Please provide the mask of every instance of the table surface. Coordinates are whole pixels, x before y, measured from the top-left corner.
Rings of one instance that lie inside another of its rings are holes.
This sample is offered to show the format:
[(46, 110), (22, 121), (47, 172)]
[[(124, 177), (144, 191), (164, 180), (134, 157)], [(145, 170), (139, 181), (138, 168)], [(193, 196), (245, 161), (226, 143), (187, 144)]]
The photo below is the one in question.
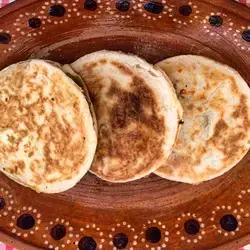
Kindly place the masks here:
[[(0, 242), (0, 250), (18, 250), (10, 246), (5, 245), (5, 244)], [(0, 8), (10, 3), (16, 1), (14, 0), (0, 0)], [(250, 0), (234, 0), (240, 3), (249, 7), (250, 7)], [(250, 250), (250, 244), (248, 245), (247, 245), (237, 250)]]

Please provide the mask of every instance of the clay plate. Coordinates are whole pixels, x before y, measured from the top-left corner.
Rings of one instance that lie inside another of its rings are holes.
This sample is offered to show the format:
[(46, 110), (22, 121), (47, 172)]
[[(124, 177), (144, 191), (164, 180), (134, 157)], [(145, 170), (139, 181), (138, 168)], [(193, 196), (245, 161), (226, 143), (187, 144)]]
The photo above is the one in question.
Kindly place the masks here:
[[(0, 191), (0, 240), (22, 249), (81, 249), (123, 249), (174, 249), (209, 249), (219, 247), (223, 249), (234, 249), (250, 241), (250, 153), (248, 153), (240, 163), (229, 172), (214, 180), (195, 186), (168, 181), (153, 175), (147, 178), (126, 184), (112, 184), (105, 182), (90, 174), (86, 175), (75, 187), (64, 193), (53, 195), (38, 194), (13, 182), (1, 174)], [(58, 61), (62, 63), (69, 63), (87, 53), (103, 49), (120, 50), (137, 54), (153, 64), (164, 58), (181, 54), (195, 54), (207, 56), (227, 64), (239, 71), (246, 81), (250, 84), (250, 13), (249, 9), (229, 0), (177, 0), (158, 0), (156, 4), (146, 0), (126, 1), (104, 0), (47, 0), (20, 0), (0, 10), (0, 70), (9, 64), (30, 58), (44, 58)]]

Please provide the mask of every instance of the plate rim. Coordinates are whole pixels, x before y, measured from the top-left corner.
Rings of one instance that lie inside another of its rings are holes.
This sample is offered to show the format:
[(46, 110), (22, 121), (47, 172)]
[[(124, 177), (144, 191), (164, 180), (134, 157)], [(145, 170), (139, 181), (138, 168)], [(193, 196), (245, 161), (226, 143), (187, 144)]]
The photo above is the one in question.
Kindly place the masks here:
[[(22, 241), (18, 238), (13, 236), (11, 236), (4, 231), (0, 226), (0, 238), (2, 242), (5, 242), (10, 245), (19, 249), (36, 250), (41, 249), (45, 249), (47, 248), (42, 248), (28, 244)], [(40, 2), (40, 0), (18, 0), (0, 9), (0, 18), (2, 18), (7, 15), (20, 9), (30, 5), (36, 2)], [(250, 233), (248, 233), (248, 234), (238, 238), (234, 239), (231, 241), (223, 244), (217, 247), (211, 249), (217, 250), (228, 249), (234, 249), (237, 247), (241, 247), (246, 244), (250, 243)], [(232, 13), (236, 14), (237, 12), (241, 12), (237, 14), (241, 18), (245, 19), (250, 21), (250, 19), (244, 17), (244, 13), (250, 13), (250, 9), (235, 2), (228, 0), (228, 4), (222, 7), (224, 8)], [(225, 2), (222, 0), (202, 0), (207, 3), (212, 3), (217, 6)]]

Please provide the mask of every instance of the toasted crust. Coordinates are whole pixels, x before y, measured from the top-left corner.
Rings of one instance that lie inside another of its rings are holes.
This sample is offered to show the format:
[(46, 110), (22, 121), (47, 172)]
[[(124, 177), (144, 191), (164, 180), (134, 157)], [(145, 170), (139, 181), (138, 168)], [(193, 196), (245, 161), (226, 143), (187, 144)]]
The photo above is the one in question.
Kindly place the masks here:
[(96, 114), (98, 127), (98, 147), (94, 162), (91, 167), (91, 171), (102, 179), (113, 182), (125, 182), (138, 179), (149, 174), (159, 167), (166, 160), (172, 149), (178, 128), (178, 123), (182, 115), (182, 109), (171, 84), (167, 79), (164, 73), (159, 70), (155, 70), (152, 66), (135, 56), (124, 54), (120, 52), (100, 51), (85, 56), (72, 64), (72, 68), (82, 77), (88, 88), (90, 96), (94, 106)]
[(40, 60), (30, 60), (13, 65), (5, 69), (0, 72), (0, 114), (1, 118), (0, 123), (0, 170), (17, 182), (25, 186), (27, 186), (39, 192), (53, 193), (65, 191), (75, 185), (89, 169), (93, 159), (97, 143), (97, 138), (93, 126), (93, 122), (87, 102), (79, 87), (61, 70), (50, 63)]
[(210, 59), (199, 56), (186, 55), (170, 58), (161, 62), (156, 65), (166, 72), (172, 81), (184, 110), (183, 125), (177, 140), (175, 148), (165, 164), (154, 173), (160, 176), (172, 180), (196, 184), (219, 176), (229, 170), (239, 162), (247, 152), (250, 146), (250, 90), (247, 84), (240, 75), (236, 71), (229, 67), (221, 64)]

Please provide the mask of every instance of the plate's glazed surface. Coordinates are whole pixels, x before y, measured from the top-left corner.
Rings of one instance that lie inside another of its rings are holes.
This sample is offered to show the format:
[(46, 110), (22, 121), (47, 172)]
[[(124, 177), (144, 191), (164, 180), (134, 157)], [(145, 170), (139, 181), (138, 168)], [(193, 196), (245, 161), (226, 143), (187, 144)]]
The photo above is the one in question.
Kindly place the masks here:
[[(234, 169), (217, 179), (195, 186), (168, 181), (153, 175), (147, 178), (126, 184), (112, 184), (105, 182), (90, 174), (86, 175), (74, 188), (64, 193), (53, 195), (38, 194), (13, 182), (3, 175), (0, 175), (0, 239), (22, 249), (96, 249), (119, 249), (155, 249), (209, 249), (219, 247), (223, 249), (233, 249), (250, 241), (250, 176), (250, 152)], [(228, 64), (238, 70), (247, 82), (250, 83), (250, 10), (232, 1), (220, 0), (187, 1), (183, 0), (158, 0), (156, 4), (145, 0), (128, 1), (102, 0), (53, 0), (47, 1), (21, 0), (0, 10), (0, 70), (11, 63), (30, 58), (43, 58), (50, 59), (63, 63), (69, 63), (87, 53), (102, 49), (120, 50), (137, 54), (153, 64), (164, 58), (181, 54), (195, 54), (207, 56)], [(93, 247), (83, 248), (84, 242)]]

